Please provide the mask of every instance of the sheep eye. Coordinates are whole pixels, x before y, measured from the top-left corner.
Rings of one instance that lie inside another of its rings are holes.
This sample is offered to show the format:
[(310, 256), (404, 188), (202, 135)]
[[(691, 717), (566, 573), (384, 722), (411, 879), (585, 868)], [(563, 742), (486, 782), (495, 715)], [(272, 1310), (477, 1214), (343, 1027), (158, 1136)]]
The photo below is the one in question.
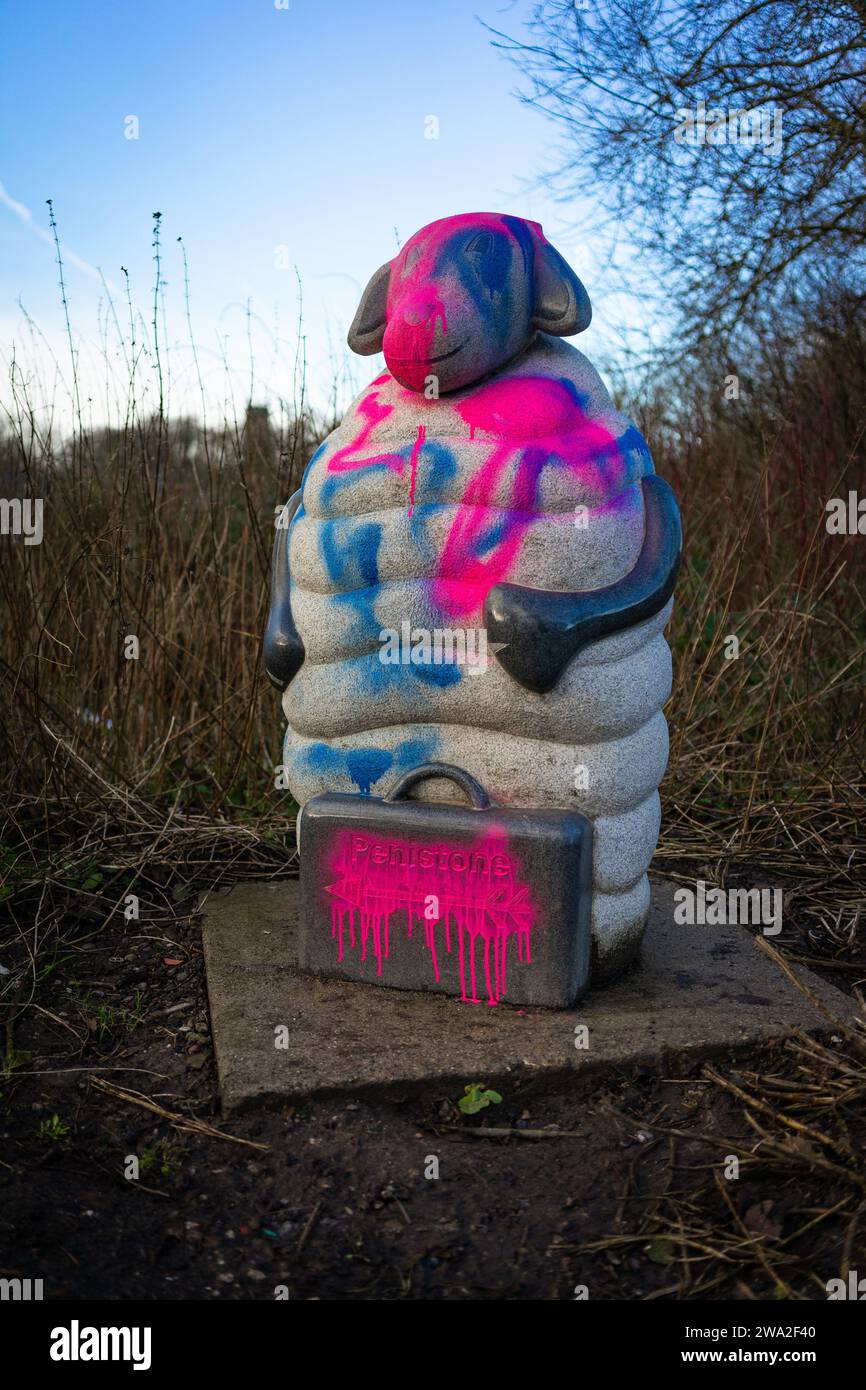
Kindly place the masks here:
[(485, 231), (478, 234), (468, 243), (465, 249), (468, 256), (475, 258), (482, 258), (489, 254), (493, 247), (493, 235), (489, 232)]

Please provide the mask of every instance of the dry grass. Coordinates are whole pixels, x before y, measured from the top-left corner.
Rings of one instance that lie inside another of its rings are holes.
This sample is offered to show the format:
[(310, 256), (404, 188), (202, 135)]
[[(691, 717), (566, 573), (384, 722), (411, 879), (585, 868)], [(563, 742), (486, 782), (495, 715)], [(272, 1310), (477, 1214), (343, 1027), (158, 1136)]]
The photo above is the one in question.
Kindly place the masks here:
[[(826, 1299), (828, 1276), (847, 1280), (849, 1271), (861, 1267), (866, 1243), (866, 1181), (861, 1157), (866, 1131), (866, 1031), (862, 1031), (852, 1053), (838, 1037), (827, 1045), (800, 1034), (788, 1044), (771, 1068), (723, 1074), (708, 1065), (686, 1100), (697, 1111), (709, 1104), (707, 1085), (733, 1098), (729, 1129), (704, 1132), (692, 1119), (671, 1125), (667, 1105), (644, 1121), (643, 1145), (628, 1167), (612, 1232), (598, 1240), (557, 1246), (573, 1259), (583, 1256), (598, 1258), (615, 1278), (628, 1256), (647, 1257), (665, 1270), (665, 1282), (644, 1297), (683, 1299)], [(643, 1177), (642, 1166), (657, 1159), (653, 1179)], [(635, 1127), (622, 1115), (624, 1133)]]
[[(864, 724), (866, 685), (865, 537), (827, 534), (825, 504), (862, 484), (866, 454), (866, 332), (862, 316), (841, 306), (819, 332), (765, 345), (751, 381), (742, 383), (739, 401), (725, 400), (721, 386), (726, 370), (710, 360), (694, 373), (699, 384), (678, 392), (669, 382), (640, 413), (660, 471), (672, 481), (682, 498), (686, 529), (686, 561), (672, 627), (676, 686), (668, 711), (672, 739), (658, 867), (693, 881), (696, 874), (721, 886), (749, 881), (785, 888), (784, 917), (787, 948), (837, 958), (864, 974), (866, 886), (862, 832), (866, 787)], [(739, 637), (739, 658), (725, 660), (725, 638)]]

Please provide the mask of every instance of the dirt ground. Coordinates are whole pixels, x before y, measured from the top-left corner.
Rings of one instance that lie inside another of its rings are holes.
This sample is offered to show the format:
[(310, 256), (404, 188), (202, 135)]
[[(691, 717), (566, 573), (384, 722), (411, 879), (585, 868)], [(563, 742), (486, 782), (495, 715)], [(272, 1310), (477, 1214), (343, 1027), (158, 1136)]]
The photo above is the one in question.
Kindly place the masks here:
[[(666, 1077), (643, 1070), (557, 1091), (515, 1086), (475, 1116), (461, 1114), (457, 1095), (434, 1090), (384, 1097), (319, 1099), (314, 1105), (253, 1113), (221, 1123), (198, 929), (190, 904), (179, 904), (175, 922), (91, 936), (42, 981), (39, 1006), (21, 1014), (7, 1043), (0, 1112), (0, 1264), (4, 1277), (43, 1278), (46, 1299), (573, 1299), (585, 1291), (591, 1299), (826, 1297), (825, 1283), (845, 1265), (866, 1268), (865, 1182), (852, 1157), (863, 1148), (862, 1079), (820, 1107), (823, 1142), (813, 1137), (814, 1118), (791, 1122), (746, 1106), (735, 1092), (780, 1094), (804, 1072), (804, 1058), (789, 1046), (722, 1060), (689, 1076)], [(229, 1138), (191, 1131), (197, 1121), (216, 1127)], [(731, 1179), (731, 1155), (740, 1158), (739, 1176)], [(132, 1156), (138, 1159), (138, 1178), (127, 1178)]]

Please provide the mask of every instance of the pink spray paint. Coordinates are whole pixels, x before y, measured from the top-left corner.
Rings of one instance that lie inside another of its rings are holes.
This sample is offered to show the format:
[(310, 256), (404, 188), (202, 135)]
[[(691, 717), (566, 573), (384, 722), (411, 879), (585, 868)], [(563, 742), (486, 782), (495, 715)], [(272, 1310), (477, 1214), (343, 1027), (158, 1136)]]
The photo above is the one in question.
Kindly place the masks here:
[[(415, 392), (423, 392), (428, 376), (436, 374), (436, 360), (451, 348), (445, 302), (438, 282), (443, 256), (449, 242), (463, 231), (475, 234), (487, 230), (513, 236), (505, 216), (493, 213), (470, 213), (441, 219), (424, 227), (407, 242), (393, 262), (386, 305), (386, 327), (383, 337), (383, 350), (386, 363), (403, 384)], [(543, 243), (541, 228), (537, 223), (527, 222), (529, 230)]]
[(361, 458), (356, 457), (368, 444), (377, 426), (390, 416), (394, 409), (393, 404), (386, 404), (379, 401), (377, 388), (385, 381), (389, 380), (389, 376), (382, 376), (374, 381), (362, 397), (357, 408), (363, 420), (361, 427), (352, 440), (334, 453), (328, 461), (328, 472), (346, 472), (376, 465), (383, 465), (402, 475), (405, 463), (401, 453), (383, 453)]
[(416, 485), (418, 461), (426, 436), (426, 428), (423, 424), (418, 429), (418, 433), (413, 447), (410, 460), (411, 474), (408, 514), (411, 518), (413, 511)]
[(430, 952), (433, 979), (440, 981), (439, 947), (450, 955), (456, 938), (462, 1001), (478, 1003), (479, 970), (483, 968), (483, 985), (489, 1006), (500, 1002), (507, 989), (508, 940), (515, 937), (518, 960), (531, 965), (531, 932), (536, 919), (527, 884), (520, 882), (520, 866), (509, 850), (507, 837), (490, 834), (469, 845), (412, 841), (343, 830), (337, 832), (328, 870), (335, 877), (325, 888), (332, 896), (331, 923), (340, 961), (346, 949), (359, 950), (364, 961), (370, 946), (375, 957), (377, 976), (387, 984), (386, 967), (392, 916), (405, 910), (407, 937), (412, 940), (415, 925), (424, 926), (423, 948)]
[[(527, 530), (538, 517), (535, 498), (538, 477), (551, 460), (606, 496), (613, 497), (622, 489), (626, 466), (615, 437), (597, 422), (588, 418), (565, 383), (536, 375), (494, 381), (471, 393), (455, 405), (475, 440), (477, 429), (492, 437), (485, 460), (467, 484), (458, 514), (447, 537), (432, 587), (433, 599), (443, 611), (459, 616), (480, 611), (490, 587), (506, 579), (516, 559)], [(500, 533), (483, 558), (477, 551), (480, 539), (495, 526)]]
[[(387, 374), (375, 380), (359, 402), (358, 411), (364, 421), (352, 440), (334, 453), (327, 463), (328, 472), (346, 472), (374, 466), (384, 466), (402, 476), (406, 465), (402, 453), (376, 453), (363, 457), (357, 457), (370, 443), (377, 426), (390, 416), (394, 409), (393, 405), (380, 402), (376, 388), (391, 378)], [(412, 449), (409, 461), (411, 471), (409, 496), (408, 515), (413, 514), (419, 458), (426, 438), (426, 427), (420, 424)]]

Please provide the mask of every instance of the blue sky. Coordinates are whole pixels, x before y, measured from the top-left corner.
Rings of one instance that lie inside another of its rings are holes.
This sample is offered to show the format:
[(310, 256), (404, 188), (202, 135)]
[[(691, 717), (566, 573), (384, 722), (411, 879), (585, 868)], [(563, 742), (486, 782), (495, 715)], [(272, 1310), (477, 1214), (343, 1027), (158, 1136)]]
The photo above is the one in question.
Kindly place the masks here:
[[(420, 226), (437, 217), (468, 210), (499, 210), (536, 218), (589, 285), (598, 321), (579, 342), (588, 353), (605, 334), (592, 267), (599, 248), (577, 242), (566, 229), (582, 210), (557, 204), (531, 184), (549, 161), (554, 135), (544, 118), (515, 99), (518, 74), (493, 46), (480, 21), (520, 34), (529, 7), (501, 0), (290, 0), (286, 10), (267, 0), (0, 0), (0, 351), (8, 362), (13, 338), (19, 361), (31, 355), (51, 379), (50, 348), (64, 369), (61, 312), (44, 200), (53, 198), (66, 258), (67, 288), (76, 341), (95, 419), (109, 409), (99, 344), (113, 338), (97, 267), (112, 287), (123, 286), (122, 265), (128, 269), (136, 305), (149, 319), (152, 288), (151, 214), (162, 211), (165, 328), (172, 345), (173, 406), (194, 405), (178, 234), (188, 250), (193, 326), (210, 400), (243, 399), (250, 393), (250, 340), (254, 359), (253, 395), (291, 397), (298, 324), (298, 275), (302, 284), (309, 392), (322, 401), (337, 367), (350, 356), (342, 345), (362, 284)], [(18, 297), (42, 334), (29, 347)], [(371, 363), (352, 359), (358, 388), (370, 374)], [(424, 138), (430, 115), (439, 121), (439, 139)]]

